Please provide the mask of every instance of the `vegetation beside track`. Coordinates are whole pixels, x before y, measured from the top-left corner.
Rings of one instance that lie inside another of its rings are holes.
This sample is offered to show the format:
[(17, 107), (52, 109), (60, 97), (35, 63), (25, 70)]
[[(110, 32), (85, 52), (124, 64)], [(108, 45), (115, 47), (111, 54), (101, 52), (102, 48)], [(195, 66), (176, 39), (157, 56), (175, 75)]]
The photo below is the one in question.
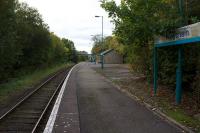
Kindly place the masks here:
[(49, 65), (67, 62), (78, 62), (78, 57), (76, 49), (74, 45), (74, 42), (66, 38), (62, 38), (58, 37), (55, 33), (51, 32), (48, 25), (44, 21), (41, 15), (38, 10), (32, 7), (25, 3), (22, 3), (17, 0), (9, 0), (5, 1), (0, 1), (0, 61), (0, 84), (8, 82), (11, 78), (15, 78), (19, 73), (26, 71), (30, 72), (33, 71), (39, 67), (49, 66)]
[[(117, 4), (114, 0), (102, 0), (101, 5), (104, 10), (108, 12), (108, 14), (115, 26), (113, 32), (113, 36), (105, 37), (103, 42), (101, 36), (93, 36), (93, 44), (92, 53), (98, 55), (103, 51), (107, 49), (114, 49), (120, 53), (124, 55), (125, 61), (130, 64), (132, 71), (144, 74), (148, 79), (151, 83), (153, 79), (153, 52), (155, 44), (155, 38), (162, 36), (169, 38), (173, 38), (175, 34), (176, 29), (184, 26), (200, 22), (199, 8), (200, 2), (199, 0), (191, 0), (193, 1), (185, 0), (124, 0)], [(183, 72), (183, 89), (190, 92), (193, 98), (196, 102), (193, 104), (197, 104), (200, 108), (200, 73), (200, 47), (199, 43), (194, 45), (186, 45), (182, 46), (184, 51)], [(158, 62), (158, 83), (166, 86), (175, 90), (176, 86), (176, 73), (178, 54), (178, 47), (166, 47), (158, 50), (159, 61)]]
[(35, 69), (33, 72), (30, 72), (25, 74), (19, 75), (15, 78), (3, 84), (0, 84), (0, 104), (2, 104), (6, 103), (6, 101), (14, 95), (21, 93), (39, 83), (45, 78), (61, 69), (65, 68), (66, 67), (70, 67), (74, 64), (64, 64), (65, 63), (61, 64), (53, 65), (49, 67)]

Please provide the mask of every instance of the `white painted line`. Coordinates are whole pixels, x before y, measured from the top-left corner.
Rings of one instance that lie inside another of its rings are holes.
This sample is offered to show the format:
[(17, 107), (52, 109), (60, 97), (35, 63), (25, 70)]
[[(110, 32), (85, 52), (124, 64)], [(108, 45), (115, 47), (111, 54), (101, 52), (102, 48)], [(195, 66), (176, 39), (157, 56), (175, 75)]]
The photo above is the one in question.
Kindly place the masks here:
[(62, 86), (58, 96), (55, 103), (52, 111), (49, 118), (45, 128), (43, 132), (44, 133), (52, 133), (52, 132), (56, 118), (58, 111), (61, 101), (61, 100), (63, 96), (64, 90), (65, 92), (66, 85), (68, 81), (72, 71), (78, 64), (74, 66), (69, 72)]

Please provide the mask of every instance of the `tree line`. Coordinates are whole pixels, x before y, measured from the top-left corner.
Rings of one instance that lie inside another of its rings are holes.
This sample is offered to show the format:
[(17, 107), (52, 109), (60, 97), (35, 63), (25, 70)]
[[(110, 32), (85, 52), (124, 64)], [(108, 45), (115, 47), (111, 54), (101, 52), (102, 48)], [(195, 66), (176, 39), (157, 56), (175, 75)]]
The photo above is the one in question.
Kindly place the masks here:
[[(169, 35), (173, 34), (177, 28), (194, 23), (199, 22), (200, 18), (199, 11), (200, 13), (200, 7), (199, 9), (200, 1), (198, 0), (184, 0), (183, 7), (183, 11), (181, 15), (179, 5), (179, 0), (122, 0), (118, 6), (114, 0), (102, 0), (101, 5), (104, 10), (108, 12), (108, 14), (115, 26), (113, 33), (113, 37), (117, 40), (117, 43), (121, 45), (121, 50), (126, 58), (126, 62), (130, 64), (132, 69), (138, 72), (145, 74), (148, 79), (152, 81), (153, 70), (152, 65), (153, 67), (153, 49), (155, 41), (154, 41), (156, 36), (164, 36), (169, 37)], [(187, 45), (183, 46), (184, 52), (183, 80), (183, 85), (185, 89), (194, 90), (200, 88), (200, 77), (199, 73), (200, 69), (200, 45)], [(177, 47), (167, 47), (165, 48), (159, 49), (158, 53), (159, 55), (159, 82), (175, 89), (176, 71), (177, 62), (178, 58)], [(94, 44), (93, 51), (98, 51), (98, 41), (94, 41), (97, 42)]]
[(10, 78), (12, 78), (20, 73), (24, 73), (29, 72), (37, 68), (44, 67), (57, 63), (70, 62), (77, 62), (77, 58), (76, 50), (74, 44), (71, 40), (64, 38), (60, 38), (56, 35), (50, 31), (48, 25), (45, 23), (37, 9), (33, 8), (29, 6), (25, 3), (20, 3), (16, 0), (0, 0), (0, 82), (4, 82)]
[(108, 36), (103, 38), (103, 40), (102, 42), (102, 37), (99, 35), (94, 35), (92, 38), (93, 43), (93, 47), (92, 48), (91, 53), (95, 55), (99, 55), (102, 52), (109, 49), (114, 49), (120, 53), (121, 54), (123, 54), (123, 51), (124, 45), (119, 42), (116, 36)]

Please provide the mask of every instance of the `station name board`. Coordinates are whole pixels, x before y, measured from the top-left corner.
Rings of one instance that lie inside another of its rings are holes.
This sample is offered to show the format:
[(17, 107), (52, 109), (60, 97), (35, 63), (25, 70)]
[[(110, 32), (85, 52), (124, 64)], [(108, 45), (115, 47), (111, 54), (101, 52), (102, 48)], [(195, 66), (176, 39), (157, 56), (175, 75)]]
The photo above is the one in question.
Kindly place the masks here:
[(189, 38), (196, 37), (200, 36), (200, 22), (190, 25), (179, 28), (176, 30), (175, 34), (171, 35), (169, 36), (171, 37), (166, 38), (168, 37), (156, 37), (155, 41), (157, 42), (155, 43), (159, 43), (172, 41), (184, 39)]

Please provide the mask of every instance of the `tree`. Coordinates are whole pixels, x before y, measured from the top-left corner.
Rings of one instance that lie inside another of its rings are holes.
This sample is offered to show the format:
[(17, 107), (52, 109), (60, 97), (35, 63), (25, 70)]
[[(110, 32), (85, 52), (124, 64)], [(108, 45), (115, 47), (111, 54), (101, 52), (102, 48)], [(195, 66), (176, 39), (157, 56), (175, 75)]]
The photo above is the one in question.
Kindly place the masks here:
[[(107, 0), (103, 0), (101, 6), (107, 11), (109, 15), (112, 19), (115, 25), (114, 34), (118, 39), (120, 43), (124, 44), (124, 52), (126, 53), (128, 62), (129, 62), (134, 70), (141, 72), (148, 76), (152, 75), (152, 49), (154, 44), (154, 40), (155, 36), (165, 36), (169, 33), (175, 29), (180, 26), (181, 22), (180, 23), (181, 18), (179, 15), (178, 10), (176, 5), (177, 3), (173, 1), (169, 0), (125, 0), (121, 1), (121, 4), (117, 6), (113, 0), (109, 1)], [(177, 50), (173, 49), (174, 53)]]
[(109, 37), (105, 37), (104, 41), (104, 45), (106, 46), (103, 46), (107, 49), (114, 49), (121, 54), (124, 54), (124, 45), (123, 44), (119, 42), (118, 38), (115, 36), (107, 36)]
[(199, 15), (200, 9), (200, 1), (198, 0), (186, 0), (186, 15), (188, 16), (189, 20), (189, 24), (197, 22), (200, 20), (200, 13)]
[(76, 63), (77, 63), (78, 59), (76, 49), (74, 45), (74, 42), (65, 38), (62, 39), (62, 40), (65, 46), (65, 47), (69, 49), (69, 61)]
[(104, 51), (106, 48), (104, 44), (104, 40), (105, 40), (103, 37), (103, 43), (102, 41), (102, 37), (100, 35), (96, 35), (92, 37), (93, 44), (92, 53), (92, 54), (96, 54), (97, 55)]
[(20, 50), (18, 48), (15, 44), (16, 40), (16, 33), (15, 28), (16, 30), (15, 23), (15, 11), (16, 1), (14, 0), (0, 0), (0, 67), (0, 81), (3, 79), (7, 78), (13, 68), (13, 66), (17, 61), (18, 55), (20, 54)]
[[(75, 51), (74, 43), (68, 39), (62, 40), (57, 36), (49, 31), (48, 25), (44, 22), (39, 12), (34, 8), (30, 7), (25, 3), (20, 3), (16, 0), (0, 0), (0, 60), (0, 82), (5, 82), (10, 78), (14, 78), (18, 74), (22, 75), (23, 74), (27, 74), (27, 72), (31, 72), (37, 68), (45, 67), (52, 64), (61, 62), (72, 61), (76, 62), (77, 60), (76, 49)], [(64, 41), (67, 40), (67, 43)]]
[[(124, 51), (127, 55), (127, 58), (133, 69), (143, 73), (147, 76), (152, 76), (152, 56), (154, 44), (154, 38), (157, 36), (164, 36), (170, 38), (175, 33), (175, 29), (183, 26), (182, 20), (182, 16), (180, 15), (178, 1), (174, 0), (122, 0), (120, 5), (116, 5), (116, 3), (112, 0), (103, 0), (101, 6), (107, 11), (109, 15), (112, 19), (115, 25), (114, 34), (118, 39), (124, 46)], [(159, 73), (160, 81), (166, 84), (171, 85), (175, 85), (175, 74), (177, 59), (177, 47), (172, 47), (174, 48), (169, 47), (169, 48), (160, 49), (159, 53)], [(198, 65), (199, 56), (197, 54), (199, 50), (199, 46), (184, 46), (185, 53), (184, 76), (184, 84), (190, 84), (196, 72), (196, 68)], [(192, 23), (197, 22), (199, 18), (199, 13), (198, 15), (199, 7), (198, 0), (185, 1), (184, 9), (184, 14), (187, 15), (188, 20)]]
[(78, 60), (79, 62), (88, 60), (88, 53), (85, 51), (77, 51), (78, 56)]
[(175, 4), (173, 5), (170, 4), (166, 1), (162, 1), (148, 0), (148, 2), (145, 0), (123, 0), (119, 6), (116, 5), (114, 1), (110, 1), (104, 0), (102, 2), (102, 7), (109, 13), (109, 17), (111, 17), (112, 18), (115, 25), (115, 28), (114, 33), (124, 44), (129, 45), (139, 41), (142, 45), (148, 44), (149, 40), (153, 40), (155, 35), (161, 35), (165, 34), (165, 32), (172, 28), (174, 29), (174, 28), (179, 26), (177, 22), (180, 19), (176, 19), (174, 18), (179, 18), (177, 10), (177, 8), (175, 8)]
[(17, 43), (18, 47), (21, 47), (22, 51), (22, 53), (20, 57), (19, 67), (27, 67), (31, 66), (36, 67), (39, 65), (45, 64), (45, 63), (48, 59), (48, 53), (50, 49), (50, 36), (49, 32), (48, 27), (43, 21), (41, 16), (36, 9), (29, 7), (26, 3), (22, 3), (17, 5), (16, 12), (17, 34), (18, 38), (17, 39)]
[(108, 36), (104, 38), (103, 39), (103, 44), (102, 42), (102, 38), (98, 35), (96, 35), (92, 37), (93, 43), (92, 54), (97, 54), (97, 55), (106, 50), (110, 49), (114, 49), (119, 52), (119, 53), (124, 54), (124, 46), (120, 43), (118, 38), (115, 36)]

